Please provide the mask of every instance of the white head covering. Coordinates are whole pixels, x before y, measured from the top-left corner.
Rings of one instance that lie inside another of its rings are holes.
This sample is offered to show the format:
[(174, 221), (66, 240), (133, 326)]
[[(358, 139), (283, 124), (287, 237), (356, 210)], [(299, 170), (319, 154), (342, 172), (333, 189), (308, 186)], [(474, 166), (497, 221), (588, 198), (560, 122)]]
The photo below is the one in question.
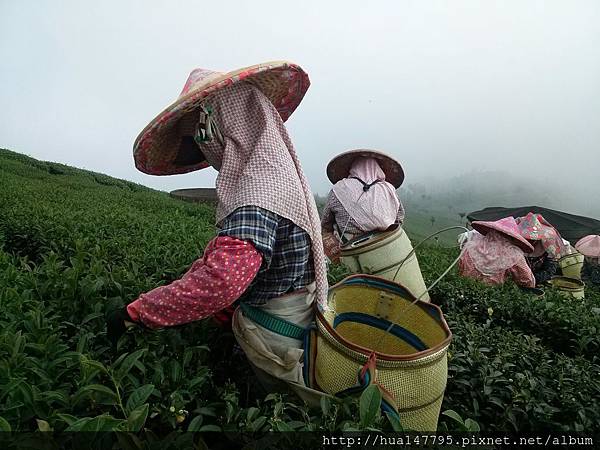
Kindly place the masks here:
[[(394, 186), (385, 181), (385, 174), (375, 158), (359, 157), (352, 164), (348, 177), (337, 182), (333, 187), (333, 191), (344, 208), (355, 221), (362, 231), (385, 230), (395, 222), (400, 204)], [(345, 224), (337, 224), (342, 228)]]

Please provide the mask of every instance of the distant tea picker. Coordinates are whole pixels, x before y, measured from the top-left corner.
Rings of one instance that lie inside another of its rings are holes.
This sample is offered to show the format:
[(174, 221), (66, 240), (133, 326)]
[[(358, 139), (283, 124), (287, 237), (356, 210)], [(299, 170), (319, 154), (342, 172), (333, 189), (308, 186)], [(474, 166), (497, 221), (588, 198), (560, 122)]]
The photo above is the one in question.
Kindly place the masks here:
[(365, 149), (356, 149), (339, 154), (330, 161), (327, 167), (327, 176), (334, 185), (329, 193), (323, 212), (321, 221), (323, 241), (325, 252), (331, 262), (340, 263), (353, 273), (363, 273), (377, 276), (400, 284), (416, 297), (425, 301), (430, 300), (415, 252), (403, 226), (405, 211), (396, 191), (403, 183), (405, 176), (403, 168), (397, 160), (380, 151)]
[(219, 172), (216, 182), (218, 235), (207, 245), (203, 257), (194, 262), (182, 278), (141, 295), (127, 306), (110, 314), (107, 320), (107, 334), (115, 346), (128, 325), (139, 324), (151, 328), (169, 327), (208, 318), (239, 302), (243, 306), (234, 313), (233, 327), (237, 340), (253, 365), (281, 379), (302, 383), (302, 341), (255, 325), (266, 321), (304, 329), (314, 318), (313, 302), (325, 302), (327, 293), (326, 267), (320, 232), (320, 224), (315, 202), (284, 123), (300, 103), (309, 86), (309, 77), (299, 66), (288, 62), (270, 62), (227, 73), (196, 69), (190, 75), (177, 101), (162, 112), (141, 132), (134, 144), (134, 157), (137, 169), (155, 175), (170, 175), (190, 172), (212, 166)]
[(518, 225), (513, 217), (508, 217), (495, 221), (472, 221), (472, 226), (477, 232), (470, 237), (463, 246), (463, 252), (459, 261), (459, 272), (463, 276), (475, 279), (491, 285), (502, 284), (511, 278), (517, 285), (527, 288), (535, 288), (535, 277), (527, 262), (525, 255), (534, 251), (534, 247), (521, 235)]
[(326, 253), (330, 260), (337, 262), (340, 256), (340, 245), (356, 237), (371, 231), (383, 231), (395, 223), (402, 224), (404, 217), (404, 208), (396, 192), (404, 180), (404, 172), (399, 162), (389, 156), (374, 150), (359, 149), (342, 153), (331, 160), (327, 167), (327, 176), (334, 185), (329, 194), (322, 216), (322, 234)]
[(582, 238), (575, 244), (575, 248), (585, 257), (582, 274), (582, 279), (588, 283), (596, 286), (600, 286), (600, 235), (587, 235)]

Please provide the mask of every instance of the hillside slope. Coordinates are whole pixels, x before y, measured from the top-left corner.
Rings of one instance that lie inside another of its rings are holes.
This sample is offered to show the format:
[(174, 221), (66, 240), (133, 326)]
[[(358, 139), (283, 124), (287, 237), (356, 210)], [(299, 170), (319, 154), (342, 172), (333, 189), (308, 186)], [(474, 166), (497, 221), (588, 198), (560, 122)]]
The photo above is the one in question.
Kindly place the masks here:
[[(56, 429), (124, 429), (145, 427), (161, 435), (177, 429), (241, 431), (255, 437), (266, 435), (269, 429), (338, 430), (345, 426), (361, 427), (356, 404), (324, 415), (287, 400), (260, 392), (243, 356), (234, 350), (231, 333), (217, 329), (208, 321), (156, 332), (132, 331), (120, 342), (121, 359), (111, 354), (104, 332), (104, 312), (134, 300), (139, 294), (179, 277), (200, 254), (215, 232), (212, 207), (176, 201), (165, 194), (132, 183), (62, 165), (42, 162), (0, 149), (0, 362), (0, 425), (17, 430), (36, 430), (41, 419)], [(524, 295), (511, 284), (495, 289), (462, 279), (453, 271), (432, 293), (433, 300), (442, 306), (454, 335), (449, 362), (449, 379), (443, 407), (476, 420), (483, 430), (536, 432), (564, 430), (600, 431), (600, 369), (597, 356), (600, 351), (600, 295), (589, 288), (585, 300), (576, 302), (547, 291), (544, 300)], [(432, 245), (420, 249), (418, 254), (426, 282), (434, 280), (456, 256), (456, 251)], [(461, 429), (462, 425), (443, 415), (440, 429)], [(342, 277), (345, 271), (335, 266), (330, 273), (332, 283)], [(374, 428), (391, 429), (384, 416), (372, 423)], [(246, 438), (236, 434), (229, 437), (239, 443)]]

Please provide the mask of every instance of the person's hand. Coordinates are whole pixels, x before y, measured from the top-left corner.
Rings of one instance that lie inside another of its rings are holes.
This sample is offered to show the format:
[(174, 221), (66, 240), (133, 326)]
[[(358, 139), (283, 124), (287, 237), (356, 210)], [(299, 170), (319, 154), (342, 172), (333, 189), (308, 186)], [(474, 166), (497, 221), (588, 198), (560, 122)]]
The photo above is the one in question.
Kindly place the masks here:
[(339, 263), (339, 259), (341, 252), (340, 246), (339, 242), (333, 234), (334, 233), (324, 233), (322, 237), (323, 241), (323, 245), (325, 254), (330, 260), (333, 263)]
[(108, 313), (106, 319), (107, 336), (112, 345), (114, 350), (116, 350), (119, 339), (126, 331), (128, 328), (136, 325), (127, 312), (127, 307), (122, 307)]

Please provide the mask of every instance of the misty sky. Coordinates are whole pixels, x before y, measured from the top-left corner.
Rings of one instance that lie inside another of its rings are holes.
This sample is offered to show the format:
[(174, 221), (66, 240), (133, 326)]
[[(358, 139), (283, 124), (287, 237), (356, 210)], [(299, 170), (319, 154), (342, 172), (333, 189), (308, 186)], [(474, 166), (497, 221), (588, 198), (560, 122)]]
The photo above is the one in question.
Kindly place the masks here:
[(134, 168), (132, 142), (145, 125), (178, 96), (191, 69), (198, 67), (227, 71), (269, 60), (288, 59), (301, 65), (309, 74), (312, 84), (302, 104), (286, 124), (314, 191), (324, 193), (330, 188), (324, 170), (329, 159), (343, 150), (360, 147), (379, 148), (397, 157), (405, 168), (407, 184), (431, 176), (453, 175), (474, 170), (511, 170), (583, 189), (595, 189), (600, 157), (600, 4), (597, 0), (491, 1), (279, 1), (68, 1), (0, 0), (0, 146), (36, 157), (98, 171), (160, 189), (212, 186), (216, 172), (211, 169), (182, 176), (160, 177), (144, 175)]

